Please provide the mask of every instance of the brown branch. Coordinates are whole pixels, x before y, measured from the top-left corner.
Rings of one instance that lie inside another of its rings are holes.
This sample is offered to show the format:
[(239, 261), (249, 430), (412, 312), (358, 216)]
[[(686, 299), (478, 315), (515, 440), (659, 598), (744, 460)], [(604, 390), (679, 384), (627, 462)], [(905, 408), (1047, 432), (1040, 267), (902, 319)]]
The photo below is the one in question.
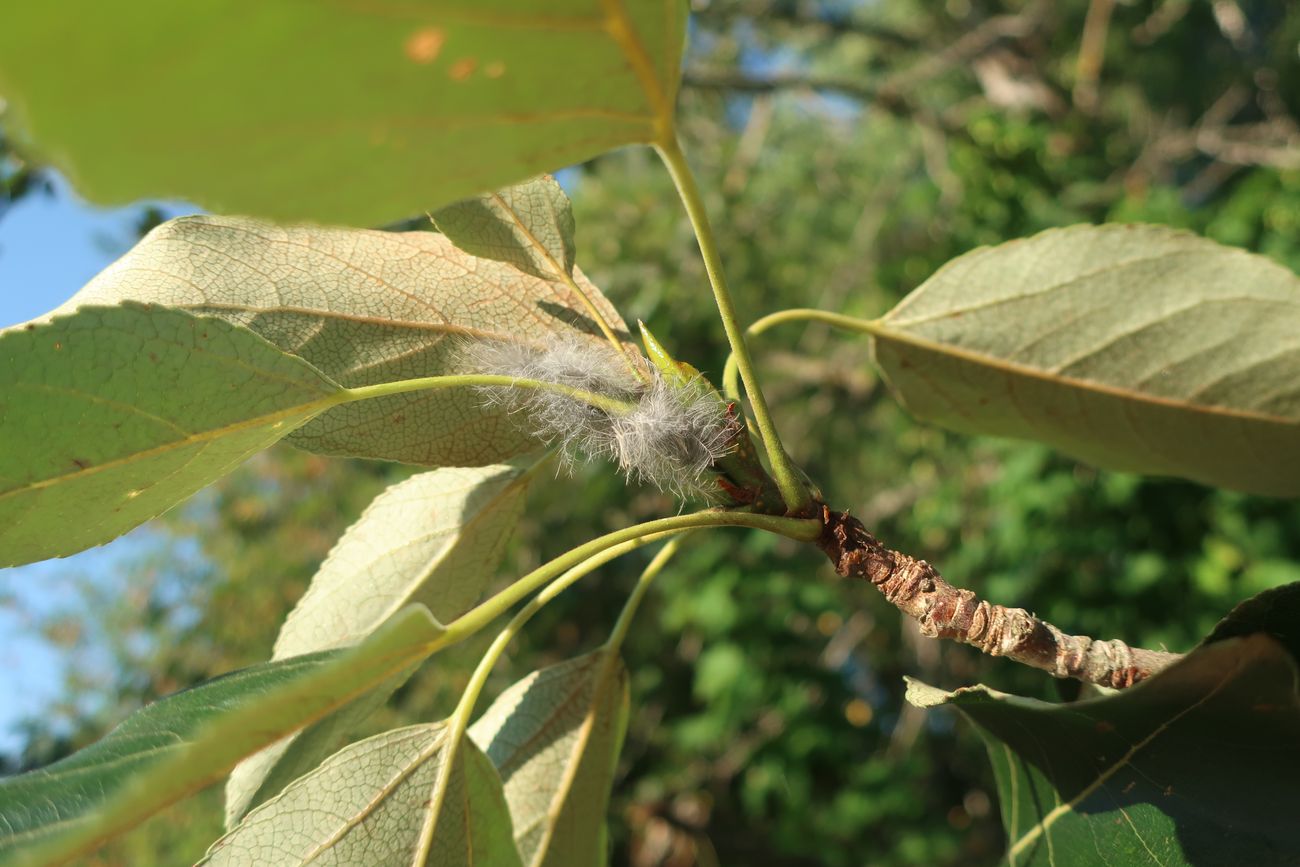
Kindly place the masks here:
[(822, 76), (807, 74), (776, 74), (759, 77), (728, 69), (697, 68), (684, 71), (683, 86), (709, 90), (724, 90), (745, 93), (763, 94), (783, 90), (830, 90), (867, 102), (873, 102), (879, 98), (879, 90), (859, 78), (843, 76)]
[(965, 138), (969, 137), (960, 119), (943, 114), (938, 114), (896, 92), (874, 87), (858, 78), (842, 76), (826, 76), (798, 73), (776, 74), (758, 77), (726, 69), (687, 69), (683, 75), (683, 87), (699, 90), (713, 90), (737, 93), (762, 94), (787, 90), (815, 92), (830, 91), (870, 105), (894, 116), (932, 127), (950, 135), (958, 134)]
[(1072, 94), (1075, 105), (1087, 114), (1097, 110), (1099, 100), (1098, 81), (1104, 64), (1106, 41), (1115, 0), (1091, 0), (1085, 18), (1075, 72), (1076, 79)]
[(979, 599), (972, 591), (959, 589), (947, 583), (929, 563), (890, 549), (878, 541), (857, 519), (824, 506), (824, 529), (819, 544), (841, 576), (867, 578), (899, 611), (916, 620), (923, 635), (960, 641), (975, 646), (988, 655), (1005, 657), (1048, 672), (1059, 678), (1070, 678), (1114, 688), (1127, 688), (1164, 668), (1179, 658), (1179, 654), (1133, 648), (1118, 640), (1100, 641), (1084, 636), (1069, 635), (1023, 609), (1002, 607)]
[(890, 75), (880, 88), (886, 95), (907, 92), (953, 69), (964, 67), (1003, 41), (1023, 39), (1040, 27), (1041, 19), (1051, 5), (1041, 0), (1033, 0), (1020, 13), (997, 16), (987, 19), (945, 47), (930, 51), (913, 66)]

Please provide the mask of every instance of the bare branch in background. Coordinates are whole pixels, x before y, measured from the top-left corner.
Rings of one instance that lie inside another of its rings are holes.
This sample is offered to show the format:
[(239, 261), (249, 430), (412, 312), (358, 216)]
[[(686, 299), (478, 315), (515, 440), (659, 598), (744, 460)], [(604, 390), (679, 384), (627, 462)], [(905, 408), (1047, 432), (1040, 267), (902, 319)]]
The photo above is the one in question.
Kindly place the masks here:
[(878, 41), (899, 48), (921, 48), (920, 39), (882, 24), (862, 21), (846, 16), (816, 16), (805, 14), (799, 4), (772, 0), (756, 0), (756, 2), (722, 3), (705, 1), (692, 4), (692, 11), (699, 18), (711, 24), (727, 25), (740, 20), (758, 20), (790, 26), (827, 39), (848, 36), (857, 36)]
[(991, 17), (944, 48), (933, 49), (911, 67), (889, 77), (880, 87), (888, 96), (912, 90), (921, 83), (931, 80), (954, 68), (966, 65), (1004, 40), (1025, 38), (1040, 26), (1041, 19), (1048, 5), (1038, 0), (1030, 3), (1022, 13)]
[(1132, 29), (1131, 36), (1134, 42), (1139, 45), (1149, 45), (1170, 30), (1191, 8), (1190, 0), (1164, 0), (1142, 23)]
[(1114, 6), (1114, 0), (1091, 0), (1085, 18), (1075, 70), (1075, 82), (1072, 94), (1074, 103), (1082, 112), (1093, 113), (1099, 105), (1098, 81), (1105, 61), (1105, 50), (1110, 21)]

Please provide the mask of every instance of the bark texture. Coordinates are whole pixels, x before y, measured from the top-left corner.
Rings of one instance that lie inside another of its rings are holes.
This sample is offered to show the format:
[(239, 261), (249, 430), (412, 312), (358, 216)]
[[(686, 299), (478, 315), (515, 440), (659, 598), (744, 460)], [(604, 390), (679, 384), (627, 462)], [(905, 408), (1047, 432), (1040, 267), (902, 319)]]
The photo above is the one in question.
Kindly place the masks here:
[(823, 532), (819, 544), (841, 576), (866, 578), (903, 614), (915, 619), (926, 636), (960, 641), (975, 646), (986, 654), (1005, 657), (1046, 671), (1059, 678), (1070, 678), (1114, 688), (1126, 688), (1161, 670), (1179, 658), (1179, 654), (1134, 648), (1118, 640), (1097, 640), (1084, 636), (1070, 635), (1025, 610), (995, 605), (979, 599), (974, 592), (953, 587), (927, 562), (890, 549), (877, 540), (857, 519), (823, 506)]

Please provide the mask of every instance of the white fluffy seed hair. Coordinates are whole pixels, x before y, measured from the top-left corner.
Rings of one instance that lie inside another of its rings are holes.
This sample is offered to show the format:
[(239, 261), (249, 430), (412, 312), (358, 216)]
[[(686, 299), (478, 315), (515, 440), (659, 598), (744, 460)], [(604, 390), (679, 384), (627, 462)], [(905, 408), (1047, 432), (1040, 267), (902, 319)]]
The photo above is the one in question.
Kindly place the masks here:
[(706, 477), (710, 467), (733, 448), (734, 439), (726, 412), (701, 379), (680, 387), (669, 384), (653, 366), (643, 363), (648, 382), (635, 377), (624, 359), (611, 347), (566, 338), (539, 348), (509, 342), (487, 341), (471, 344), (465, 351), (469, 365), (479, 372), (560, 384), (632, 403), (631, 411), (613, 415), (574, 398), (542, 389), (495, 386), (479, 388), (488, 403), (505, 407), (543, 441), (558, 447), (565, 468), (584, 458), (611, 459), (629, 479), (649, 483), (680, 498), (716, 498), (717, 490)]

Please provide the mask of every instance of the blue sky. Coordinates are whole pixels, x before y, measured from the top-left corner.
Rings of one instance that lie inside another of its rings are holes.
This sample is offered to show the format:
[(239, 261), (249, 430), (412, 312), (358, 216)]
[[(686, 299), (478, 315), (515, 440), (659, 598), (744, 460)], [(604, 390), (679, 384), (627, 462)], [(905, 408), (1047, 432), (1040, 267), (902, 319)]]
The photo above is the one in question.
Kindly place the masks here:
[[(141, 206), (103, 210), (80, 201), (66, 184), (56, 178), (53, 196), (31, 195), (0, 216), (0, 328), (25, 321), (61, 305), (86, 282), (134, 244)], [(59, 697), (67, 656), (30, 629), (32, 618), (77, 608), (79, 580), (107, 580), (124, 557), (139, 549), (144, 540), (138, 533), (69, 558), (0, 570), (0, 710), (0, 752), (12, 752), (23, 745), (12, 726), (23, 717), (39, 714)], [(168, 205), (168, 215), (194, 210)]]

